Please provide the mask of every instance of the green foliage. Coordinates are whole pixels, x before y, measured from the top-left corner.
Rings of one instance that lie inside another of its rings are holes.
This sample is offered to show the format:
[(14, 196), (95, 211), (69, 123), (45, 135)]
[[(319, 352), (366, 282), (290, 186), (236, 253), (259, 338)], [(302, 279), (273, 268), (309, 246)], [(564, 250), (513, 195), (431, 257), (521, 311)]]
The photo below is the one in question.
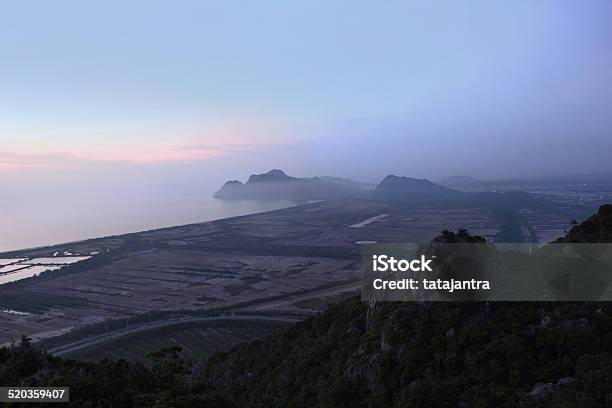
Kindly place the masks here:
[(233, 403), (222, 393), (209, 386), (190, 384), (190, 362), (184, 360), (180, 357), (179, 350), (173, 347), (161, 350), (153, 355), (153, 367), (149, 368), (141, 363), (130, 363), (124, 360), (105, 360), (98, 363), (82, 362), (55, 358), (42, 351), (31, 348), (28, 342), (0, 349), (0, 386), (70, 386), (70, 407), (98, 406), (103, 407), (196, 407), (200, 406), (224, 408), (236, 407)]
[[(537, 402), (541, 406), (578, 406), (582, 400), (590, 401), (590, 406), (603, 406), (612, 396), (612, 381), (607, 381), (612, 371), (604, 362), (609, 361), (612, 350), (612, 320), (607, 310), (600, 315), (599, 304), (526, 304), (442, 303), (432, 304), (384, 303), (370, 310), (356, 298), (335, 306), (318, 316), (295, 327), (282, 336), (240, 346), (229, 353), (220, 353), (210, 360), (207, 377), (210, 382), (223, 385), (244, 406), (252, 406), (263, 399), (275, 401), (281, 406), (354, 407), (404, 406), (429, 407), (456, 407), (460, 402), (481, 407), (530, 405)], [(527, 395), (537, 383), (555, 383), (566, 376), (576, 380), (550, 396), (537, 400)], [(589, 320), (587, 325), (579, 326), (566, 323), (581, 318)], [(552, 317), (552, 323), (545, 327), (539, 323), (546, 317)], [(538, 326), (537, 331), (528, 330), (532, 326)]]
[(612, 242), (612, 205), (608, 204), (600, 207), (597, 213), (582, 223), (577, 225), (573, 223), (571, 225), (573, 226), (566, 236), (555, 241), (555, 242), (576, 243), (594, 243), (592, 242), (608, 243)]
[(455, 232), (447, 230), (443, 230), (438, 237), (434, 238), (433, 242), (438, 243), (486, 243), (486, 239), (478, 235), (471, 235), (466, 229), (462, 228)]

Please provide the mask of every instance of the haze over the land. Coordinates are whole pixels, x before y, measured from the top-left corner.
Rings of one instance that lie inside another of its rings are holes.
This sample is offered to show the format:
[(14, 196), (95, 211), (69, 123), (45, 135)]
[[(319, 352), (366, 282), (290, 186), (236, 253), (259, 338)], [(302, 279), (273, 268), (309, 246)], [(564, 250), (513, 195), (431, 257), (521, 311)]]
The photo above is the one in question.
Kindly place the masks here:
[(520, 1), (504, 4), (481, 1), (467, 5), (454, 2), (386, 2), (382, 4), (348, 1), (280, 2), (89, 2), (63, 1), (36, 4), (14, 3), (5, 5), (0, 20), (0, 88), (0, 222), (7, 240), (0, 248), (31, 243), (44, 232), (69, 231), (77, 225), (90, 225), (91, 234), (198, 220), (201, 213), (214, 211), (204, 203), (225, 179), (244, 179), (250, 174), (280, 168), (295, 176), (334, 175), (376, 183), (389, 173), (432, 178), (462, 173), (481, 178), (546, 175), (608, 171), (612, 140), (612, 3), (601, 1), (584, 3), (551, 1)]

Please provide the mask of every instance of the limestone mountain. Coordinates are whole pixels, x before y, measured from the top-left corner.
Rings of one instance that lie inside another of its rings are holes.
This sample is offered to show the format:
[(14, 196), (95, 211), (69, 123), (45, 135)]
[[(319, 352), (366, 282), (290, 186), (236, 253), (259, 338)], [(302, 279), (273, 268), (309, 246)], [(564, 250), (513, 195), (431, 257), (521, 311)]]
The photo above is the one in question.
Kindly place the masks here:
[(311, 200), (324, 200), (355, 197), (361, 196), (369, 189), (374, 188), (371, 185), (350, 180), (332, 177), (324, 177), (300, 178), (289, 176), (281, 170), (273, 169), (266, 173), (251, 175), (245, 183), (235, 180), (226, 182), (222, 188), (214, 194), (215, 198), (226, 200), (253, 200), (264, 201), (287, 200), (302, 203)]

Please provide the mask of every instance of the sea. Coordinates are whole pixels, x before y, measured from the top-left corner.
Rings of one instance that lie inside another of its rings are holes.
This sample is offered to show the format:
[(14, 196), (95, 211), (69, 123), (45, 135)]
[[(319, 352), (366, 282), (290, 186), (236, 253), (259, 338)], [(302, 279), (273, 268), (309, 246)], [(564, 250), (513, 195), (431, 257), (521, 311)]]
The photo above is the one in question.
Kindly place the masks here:
[(136, 189), (132, 191), (125, 189), (118, 190), (108, 189), (101, 193), (92, 194), (86, 189), (61, 189), (55, 192), (51, 187), (39, 192), (28, 190), (28, 194), (0, 193), (0, 253), (10, 251), (64, 243), (100, 237), (201, 222), (285, 208), (294, 205), (289, 201), (271, 201), (267, 202), (247, 201), (225, 201), (212, 198), (212, 191), (193, 192), (188, 194), (177, 193), (143, 194)]

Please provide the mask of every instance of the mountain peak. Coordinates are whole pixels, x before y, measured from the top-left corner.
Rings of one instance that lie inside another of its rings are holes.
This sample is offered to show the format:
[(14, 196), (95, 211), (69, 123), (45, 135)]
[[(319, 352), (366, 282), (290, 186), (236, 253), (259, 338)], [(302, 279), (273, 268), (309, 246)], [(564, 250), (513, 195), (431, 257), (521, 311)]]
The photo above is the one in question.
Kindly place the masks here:
[(243, 183), (241, 181), (237, 180), (228, 180), (230, 181), (226, 181), (225, 184), (227, 186), (232, 186), (243, 185)]
[(247, 182), (248, 183), (264, 182), (295, 181), (300, 180), (300, 179), (288, 176), (286, 173), (281, 170), (277, 169), (272, 169), (266, 173), (260, 174), (254, 174), (250, 176)]

